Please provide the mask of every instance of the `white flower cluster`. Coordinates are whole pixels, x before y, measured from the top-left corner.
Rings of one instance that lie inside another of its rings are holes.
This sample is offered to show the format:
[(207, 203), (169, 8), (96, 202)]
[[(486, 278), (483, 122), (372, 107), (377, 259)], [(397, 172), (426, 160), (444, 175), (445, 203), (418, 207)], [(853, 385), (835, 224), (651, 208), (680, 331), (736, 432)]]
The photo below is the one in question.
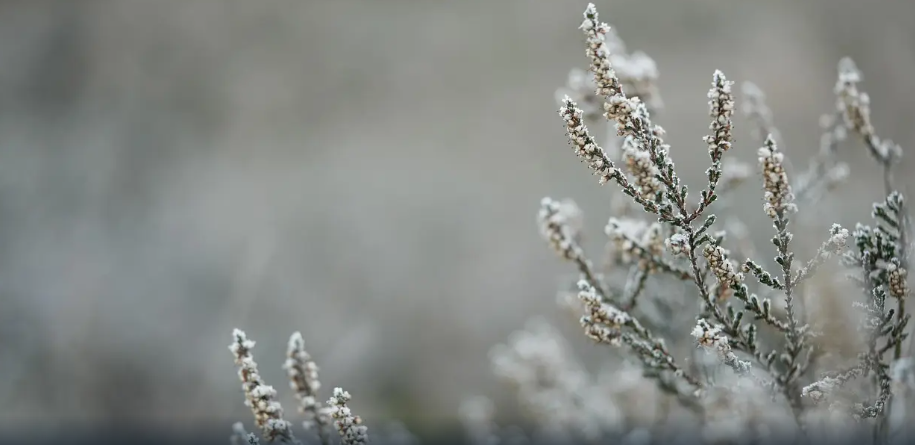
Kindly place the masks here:
[(335, 419), (334, 424), (341, 438), (341, 445), (360, 445), (368, 442), (367, 427), (363, 425), (362, 419), (358, 416), (353, 415), (347, 404), (351, 399), (351, 394), (341, 388), (338, 387), (334, 389), (332, 397), (326, 402), (332, 409), (331, 416)]

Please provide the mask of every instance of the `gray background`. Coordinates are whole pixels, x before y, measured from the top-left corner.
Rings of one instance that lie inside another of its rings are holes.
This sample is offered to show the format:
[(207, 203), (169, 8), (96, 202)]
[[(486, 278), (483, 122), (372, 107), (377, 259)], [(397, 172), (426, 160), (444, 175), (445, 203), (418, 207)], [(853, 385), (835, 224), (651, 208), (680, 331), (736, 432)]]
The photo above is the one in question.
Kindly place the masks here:
[[(321, 367), (325, 388), (342, 385), (354, 394), (353, 409), (370, 419), (399, 418), (421, 431), (454, 424), (462, 397), (485, 392), (497, 399), (504, 419), (517, 415), (510, 393), (490, 372), (486, 351), (535, 314), (552, 318), (592, 362), (607, 354), (577, 335), (576, 321), (555, 308), (555, 292), (570, 271), (540, 241), (534, 219), (541, 196), (574, 197), (587, 214), (589, 247), (598, 250), (608, 212), (606, 194), (567, 148), (553, 95), (573, 66), (587, 66), (579, 25), (585, 2), (564, 0), (412, 1), (250, 1), (246, 0), (56, 1), (21, 0), (0, 2), (0, 421), (2, 427), (112, 421), (191, 426), (203, 421), (249, 420), (227, 347), (232, 327), (243, 327), (259, 344), (254, 352), (268, 381), (285, 391), (282, 363), (287, 335), (298, 329)], [(836, 62), (851, 55), (864, 73), (878, 131), (910, 148), (915, 141), (915, 25), (915, 2), (886, 0), (728, 1), (698, 0), (656, 1), (599, 1), (602, 19), (614, 25), (631, 49), (643, 49), (657, 60), (666, 108), (656, 120), (665, 126), (676, 164), (697, 191), (706, 166), (707, 92), (713, 69), (720, 68), (734, 81), (753, 80), (766, 90), (789, 153), (802, 164), (818, 145), (818, 115), (832, 109)], [(852, 165), (852, 180), (810, 215), (816, 227), (867, 219), (870, 203), (880, 195), (878, 172), (859, 145), (847, 144), (841, 158)], [(757, 146), (740, 119), (734, 156), (753, 163)], [(741, 209), (762, 225), (761, 192), (751, 183)], [(903, 183), (913, 164), (910, 155), (900, 170)]]

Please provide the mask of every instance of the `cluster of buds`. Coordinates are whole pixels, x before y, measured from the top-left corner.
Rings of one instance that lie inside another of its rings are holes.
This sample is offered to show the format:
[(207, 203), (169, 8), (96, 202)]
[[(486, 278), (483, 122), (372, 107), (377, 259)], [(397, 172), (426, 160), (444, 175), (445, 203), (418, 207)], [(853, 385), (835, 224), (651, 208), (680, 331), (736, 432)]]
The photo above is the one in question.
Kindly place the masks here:
[(568, 139), (575, 150), (577, 156), (584, 160), (599, 178), (600, 184), (604, 184), (612, 180), (622, 177), (623, 173), (609, 158), (606, 153), (596, 142), (589, 132), (583, 120), (583, 112), (571, 98), (565, 97), (559, 112), (565, 122)]
[(238, 373), (246, 399), (244, 404), (252, 410), (256, 424), (262, 431), (264, 438), (271, 442), (277, 439), (286, 443), (297, 443), (292, 432), (290, 423), (283, 419), (283, 409), (277, 398), (277, 392), (272, 386), (265, 384), (259, 373), (257, 364), (251, 354), (251, 349), (255, 346), (255, 342), (249, 339), (243, 331), (235, 329), (233, 333), (233, 343), (229, 345), (229, 349), (235, 357), (236, 364), (239, 368)]
[(600, 22), (596, 8), (593, 4), (589, 4), (584, 13), (584, 19), (580, 27), (585, 33), (587, 40), (587, 55), (591, 62), (591, 70), (595, 75), (595, 83), (597, 87), (597, 95), (607, 97), (619, 94), (622, 90), (621, 85), (611, 66), (609, 56), (611, 52), (606, 42), (606, 36), (610, 29), (608, 24)]
[(722, 327), (710, 325), (707, 320), (699, 318), (691, 334), (696, 339), (699, 346), (714, 349), (723, 363), (731, 368), (739, 374), (746, 374), (751, 369), (751, 364), (747, 361), (739, 360), (732, 350), (727, 336), (723, 331)]
[(318, 376), (318, 367), (312, 358), (304, 349), (304, 341), (300, 332), (294, 332), (289, 340), (287, 350), (287, 359), (283, 366), (290, 380), (290, 386), (300, 403), (299, 410), (304, 416), (303, 426), (308, 430), (317, 429), (317, 432), (322, 439), (322, 443), (326, 443), (327, 432), (325, 427), (330, 423), (326, 413), (317, 398), (317, 392), (321, 386)]
[(658, 201), (658, 192), (662, 191), (662, 185), (657, 177), (659, 173), (657, 168), (652, 161), (648, 152), (640, 147), (635, 138), (631, 136), (624, 137), (622, 146), (623, 154), (628, 170), (634, 179), (633, 183), (638, 187), (639, 192), (644, 199)]
[(709, 244), (704, 247), (703, 253), (708, 262), (709, 266), (711, 270), (718, 280), (720, 284), (726, 287), (737, 285), (744, 280), (743, 274), (739, 272), (732, 262), (727, 257), (727, 250), (719, 246)]
[(891, 296), (898, 299), (904, 298), (909, 293), (909, 289), (907, 285), (907, 270), (900, 265), (898, 261), (889, 262), (886, 267), (888, 274), (888, 289)]
[(361, 417), (353, 415), (347, 404), (351, 399), (351, 394), (341, 388), (338, 387), (334, 389), (332, 397), (326, 402), (332, 409), (331, 416), (335, 419), (334, 424), (341, 438), (341, 445), (361, 445), (366, 444), (368, 440), (367, 427), (363, 425)]
[(764, 208), (767, 215), (774, 219), (787, 212), (793, 212), (797, 210), (796, 206), (793, 202), (794, 198), (784, 165), (784, 154), (778, 150), (775, 141), (770, 135), (766, 140), (764, 146), (758, 150), (759, 162), (762, 172), (766, 202)]
[(708, 93), (710, 112), (712, 119), (710, 126), (712, 134), (704, 137), (704, 141), (708, 144), (709, 153), (713, 160), (719, 160), (722, 154), (730, 149), (731, 145), (733, 124), (731, 120), (735, 109), (735, 102), (732, 90), (733, 82), (727, 80), (725, 76), (720, 70), (715, 70), (713, 77), (713, 87)]
[(630, 315), (609, 304), (604, 303), (594, 288), (583, 280), (579, 284), (579, 298), (588, 313), (580, 319), (581, 324), (585, 329), (585, 334), (594, 341), (619, 346), (621, 345), (621, 327), (631, 321)]

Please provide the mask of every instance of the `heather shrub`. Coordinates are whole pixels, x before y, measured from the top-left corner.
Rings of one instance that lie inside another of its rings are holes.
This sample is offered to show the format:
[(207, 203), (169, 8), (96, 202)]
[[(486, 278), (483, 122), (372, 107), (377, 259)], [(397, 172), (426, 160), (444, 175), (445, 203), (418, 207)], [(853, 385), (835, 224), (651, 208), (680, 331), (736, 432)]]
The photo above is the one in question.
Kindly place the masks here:
[[(906, 300), (908, 296), (909, 220), (904, 196), (895, 188), (894, 171), (903, 149), (878, 133), (871, 119), (869, 96), (860, 89), (862, 74), (849, 58), (838, 63), (834, 108), (823, 115), (819, 152), (809, 160), (789, 159), (791, 142), (782, 140), (761, 88), (746, 81), (738, 92), (723, 72), (714, 70), (708, 95), (709, 131), (703, 147), (670, 147), (655, 117), (663, 109), (656, 65), (646, 53), (631, 51), (600, 17), (594, 5), (587, 5), (580, 28), (585, 36), (589, 71), (574, 69), (557, 95), (560, 118), (572, 150), (609, 194), (602, 262), (586, 253), (581, 209), (570, 199), (543, 198), (536, 221), (547, 245), (576, 270), (579, 279), (559, 292), (559, 306), (577, 316), (585, 338), (608, 347), (609, 365), (596, 374), (586, 370), (558, 330), (542, 319), (533, 320), (490, 353), (494, 374), (510, 383), (536, 426), (533, 430), (499, 426), (494, 419), (496, 408), (486, 397), (469, 397), (460, 410), (470, 442), (482, 444), (564, 441), (645, 443), (669, 441), (690, 433), (708, 443), (850, 441), (881, 444), (906, 438), (913, 380)], [(338, 387), (324, 406), (318, 400), (317, 369), (296, 333), (290, 340), (287, 370), (308, 429), (322, 445), (332, 442), (331, 425), (343, 444), (365, 443), (368, 430), (346, 405), (351, 396)], [(881, 168), (884, 197), (871, 208), (871, 219), (849, 228), (816, 217), (801, 225), (796, 215), (816, 212), (817, 203), (854, 172), (841, 159), (841, 147), (863, 146)], [(249, 351), (254, 344), (237, 330), (232, 346), (246, 398), (266, 441), (298, 442), (275, 397), (276, 391), (261, 380)], [(707, 156), (708, 167), (699, 193), (691, 193), (675, 167), (674, 156)], [(731, 198), (742, 188), (754, 187), (761, 204), (756, 214), (740, 214)], [(771, 226), (770, 244), (757, 246), (747, 221), (765, 218)], [(756, 140), (735, 142), (733, 129), (738, 121), (750, 127)], [(237, 439), (256, 444), (257, 437), (236, 424)], [(749, 149), (756, 154), (756, 166), (739, 160)]]

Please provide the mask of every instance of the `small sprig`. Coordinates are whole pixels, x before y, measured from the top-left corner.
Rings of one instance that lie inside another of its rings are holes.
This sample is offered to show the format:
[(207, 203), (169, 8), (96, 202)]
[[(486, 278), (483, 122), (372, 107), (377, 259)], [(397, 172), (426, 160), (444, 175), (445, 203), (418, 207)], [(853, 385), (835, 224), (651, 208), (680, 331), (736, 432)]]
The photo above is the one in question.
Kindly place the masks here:
[(702, 384), (683, 370), (677, 363), (675, 359), (667, 349), (662, 340), (656, 338), (631, 314), (603, 301), (591, 286), (582, 280), (579, 284), (580, 289), (579, 298), (585, 306), (587, 313), (580, 321), (585, 330), (585, 335), (597, 342), (618, 346), (626, 345), (638, 355), (647, 369), (657, 371), (668, 371), (673, 373), (676, 377), (681, 378), (696, 389), (702, 388)]
[(723, 333), (723, 329), (717, 326), (713, 326), (706, 320), (700, 318), (697, 323), (691, 334), (697, 341), (699, 345), (716, 350), (722, 363), (729, 367), (736, 373), (740, 375), (747, 375), (750, 371), (752, 366), (750, 362), (744, 360), (740, 360), (732, 350), (727, 336)]
[(619, 80), (611, 66), (609, 58), (610, 51), (606, 42), (606, 36), (610, 29), (608, 24), (600, 22), (596, 8), (592, 2), (587, 7), (584, 13), (584, 20), (580, 26), (587, 37), (587, 55), (591, 62), (590, 70), (595, 74), (595, 83), (597, 87), (597, 95), (605, 97), (621, 94), (622, 89)]
[(658, 213), (659, 209), (657, 204), (651, 199), (643, 196), (635, 185), (629, 182), (626, 176), (607, 155), (590, 134), (583, 120), (583, 113), (571, 99), (567, 97), (563, 99), (563, 105), (560, 109), (560, 114), (565, 122), (567, 135), (570, 143), (579, 157), (584, 160), (599, 178), (599, 183), (603, 184), (613, 181), (619, 185), (624, 193), (631, 197), (649, 213)]
[(360, 417), (353, 414), (347, 404), (351, 399), (350, 393), (338, 387), (334, 389), (332, 397), (326, 402), (333, 409), (331, 415), (334, 419), (334, 424), (341, 438), (341, 445), (362, 445), (368, 442), (367, 428)]
[(763, 209), (770, 218), (776, 219), (779, 213), (784, 214), (796, 212), (797, 208), (793, 202), (794, 198), (788, 178), (783, 165), (784, 161), (784, 154), (778, 150), (774, 138), (770, 136), (766, 140), (764, 146), (758, 150), (759, 161), (762, 171), (766, 204)]
[(611, 65), (605, 45), (605, 37), (610, 29), (608, 25), (599, 21), (596, 9), (593, 4), (589, 4), (584, 14), (585, 18), (581, 28), (585, 33), (588, 44), (588, 55), (592, 62), (590, 68), (597, 86), (597, 94), (606, 98), (604, 108), (607, 119), (616, 123), (618, 135), (622, 137), (631, 137), (640, 149), (647, 152), (652, 162), (658, 170), (658, 179), (665, 187), (664, 195), (658, 201), (663, 202), (660, 206), (653, 204), (645, 205), (646, 198), (637, 194), (631, 185), (620, 182), (619, 178), (611, 175), (602, 175), (602, 182), (607, 182), (611, 179), (616, 179), (625, 193), (631, 196), (650, 213), (658, 214), (661, 221), (673, 222), (684, 224), (696, 218), (698, 214), (689, 215), (686, 206), (687, 191), (674, 171), (674, 165), (668, 154), (669, 146), (663, 142), (664, 129), (652, 123), (646, 105), (637, 98), (629, 98), (623, 92), (618, 78)]
[(582, 223), (581, 211), (572, 200), (557, 201), (545, 196), (541, 201), (541, 206), (537, 218), (541, 236), (549, 243), (551, 248), (561, 257), (575, 263), (581, 275), (604, 295), (608, 294), (607, 289), (600, 275), (595, 271), (592, 263), (587, 257), (579, 242)]
[(844, 252), (847, 246), (848, 239), (850, 235), (849, 231), (834, 223), (830, 230), (830, 238), (821, 245), (815, 256), (808, 261), (804, 267), (797, 271), (791, 282), (797, 284), (814, 275), (821, 265), (831, 258)]
[(317, 375), (319, 370), (313, 359), (304, 349), (304, 341), (300, 332), (295, 332), (290, 337), (287, 349), (287, 359), (283, 366), (290, 380), (290, 386), (299, 402), (299, 410), (305, 417), (303, 424), (306, 430), (316, 430), (322, 445), (329, 445), (329, 433), (327, 429), (330, 423), (327, 415), (317, 398), (317, 391), (322, 387)]
[(808, 385), (802, 388), (802, 397), (809, 398), (815, 403), (821, 403), (826, 400), (829, 395), (853, 379), (858, 378), (864, 375), (865, 369), (863, 366), (857, 365), (846, 370), (832, 373), (825, 376), (819, 380)]
[(708, 182), (708, 188), (702, 191), (700, 204), (696, 213), (701, 214), (716, 198), (715, 191), (722, 174), (722, 155), (731, 148), (733, 138), (732, 134), (733, 128), (732, 117), (734, 113), (735, 103), (732, 88), (733, 82), (727, 80), (725, 76), (720, 70), (716, 70), (713, 75), (712, 87), (708, 92), (710, 114), (712, 121), (710, 125), (711, 134), (702, 138), (708, 146), (708, 150), (712, 165), (706, 171)]
[(256, 424), (262, 431), (263, 436), (269, 443), (279, 439), (282, 443), (299, 444), (292, 432), (290, 423), (283, 418), (283, 409), (277, 398), (277, 392), (272, 386), (265, 384), (259, 373), (257, 365), (251, 354), (251, 349), (255, 346), (255, 342), (248, 339), (245, 333), (237, 328), (233, 332), (233, 343), (228, 346), (235, 358), (236, 364), (239, 368), (238, 373), (246, 399), (244, 404), (249, 407), (254, 415)]

